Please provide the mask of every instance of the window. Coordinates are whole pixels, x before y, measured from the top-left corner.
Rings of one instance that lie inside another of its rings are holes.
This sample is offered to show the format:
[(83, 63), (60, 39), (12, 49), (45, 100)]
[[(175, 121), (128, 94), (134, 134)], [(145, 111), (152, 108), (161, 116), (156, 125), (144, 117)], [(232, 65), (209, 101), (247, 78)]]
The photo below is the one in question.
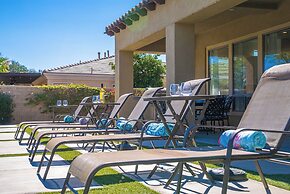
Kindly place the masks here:
[[(234, 96), (233, 107), (233, 111), (238, 112), (243, 112), (246, 108), (255, 89), (262, 73), (272, 67), (281, 64), (290, 63), (290, 28), (289, 28), (269, 33), (267, 28), (267, 34), (263, 34), (263, 32), (257, 32), (256, 37), (252, 37), (252, 35), (246, 36), (243, 41), (241, 37), (224, 43), (220, 43), (216, 46), (223, 44), (226, 46), (218, 47), (208, 50), (208, 75), (211, 79), (209, 87), (209, 94), (214, 95), (227, 95), (229, 94)], [(258, 45), (264, 46), (258, 51)], [(257, 42), (262, 39), (263, 36), (263, 42)], [(259, 56), (260, 56), (262, 60), (258, 60)]]
[(208, 61), (209, 67), (209, 72), (211, 80), (210, 85), (210, 94), (215, 95), (216, 95), (220, 94), (225, 95), (229, 94), (229, 62), (228, 51), (228, 47), (224, 47), (222, 48), (214, 49), (209, 51), (209, 57)]
[(234, 88), (233, 93), (235, 97), (234, 104), (234, 110), (240, 112), (244, 111), (255, 88), (256, 88), (258, 81), (258, 63), (257, 38), (250, 40), (234, 44), (233, 45), (233, 86)]
[(269, 34), (265, 35), (264, 38), (264, 70), (266, 70), (276, 65), (284, 64), (290, 62), (290, 29), (285, 29), (287, 30), (283, 30)]

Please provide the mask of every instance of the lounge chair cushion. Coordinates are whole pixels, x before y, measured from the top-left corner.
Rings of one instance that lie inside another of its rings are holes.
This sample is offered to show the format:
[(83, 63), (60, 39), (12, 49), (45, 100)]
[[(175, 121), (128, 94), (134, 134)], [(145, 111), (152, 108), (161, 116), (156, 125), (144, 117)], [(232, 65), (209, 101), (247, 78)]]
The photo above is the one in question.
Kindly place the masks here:
[[(168, 137), (169, 135), (163, 123), (152, 123), (148, 125), (145, 132), (148, 135), (159, 136), (164, 137)], [(174, 124), (170, 123), (167, 124), (171, 132), (173, 130), (174, 126)]]
[(121, 130), (124, 131), (129, 131), (129, 132), (133, 130), (133, 125), (124, 118), (122, 117), (120, 117), (116, 122), (116, 127)]
[(67, 123), (73, 123), (74, 121), (74, 117), (69, 115), (66, 115), (64, 118), (64, 122)]
[[(239, 149), (243, 149), (249, 151), (254, 151), (257, 149), (261, 149), (265, 147), (267, 139), (265, 134), (263, 132), (257, 131), (245, 131), (240, 133), (235, 137), (234, 142), (234, 148)], [(235, 131), (236, 130), (230, 130), (223, 132), (219, 139), (218, 143), (224, 147), (227, 147), (230, 138)]]

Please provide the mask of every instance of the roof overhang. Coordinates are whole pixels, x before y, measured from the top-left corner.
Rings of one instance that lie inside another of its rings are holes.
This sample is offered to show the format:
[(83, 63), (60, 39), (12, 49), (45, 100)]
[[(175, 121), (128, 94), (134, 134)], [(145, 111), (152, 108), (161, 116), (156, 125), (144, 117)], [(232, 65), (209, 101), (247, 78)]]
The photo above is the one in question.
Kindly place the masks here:
[(166, 0), (143, 0), (143, 1), (127, 12), (114, 22), (109, 25), (105, 28), (105, 34), (106, 34), (110, 36), (114, 36), (117, 32), (118, 34), (121, 30), (125, 30), (128, 26), (130, 26), (135, 22), (141, 19), (139, 18), (147, 15), (149, 11), (155, 11), (157, 5), (162, 5), (166, 3)]

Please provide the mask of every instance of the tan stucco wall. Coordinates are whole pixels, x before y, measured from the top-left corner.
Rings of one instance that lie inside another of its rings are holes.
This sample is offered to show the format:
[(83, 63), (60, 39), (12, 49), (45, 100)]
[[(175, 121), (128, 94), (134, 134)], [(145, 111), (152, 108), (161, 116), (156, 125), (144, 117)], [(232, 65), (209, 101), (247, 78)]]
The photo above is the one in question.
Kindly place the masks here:
[(50, 73), (44, 73), (44, 75), (47, 79), (47, 83), (48, 85), (67, 84), (73, 83), (74, 84), (84, 84), (93, 87), (101, 87), (102, 82), (106, 88), (113, 88), (113, 87), (115, 83), (115, 75), (94, 75), (86, 74), (82, 75), (78, 74), (59, 74), (61, 73), (56, 74)]
[(36, 87), (28, 86), (0, 86), (0, 91), (3, 92), (8, 93), (13, 97), (13, 101), (14, 105), (15, 105), (13, 114), (13, 118), (11, 122), (13, 124), (17, 124), (23, 121), (44, 120), (51, 120), (52, 116), (51, 114), (47, 114), (41, 113), (43, 107), (39, 106), (29, 106), (25, 104), (27, 103), (26, 99), (35, 94), (41, 91), (41, 89)]
[[(214, 26), (212, 23), (210, 27), (201, 29), (204, 31), (196, 32), (196, 47), (195, 51), (196, 59), (195, 65), (196, 63), (195, 74), (196, 78), (201, 78), (206, 76), (206, 47), (217, 44), (244, 36), (271, 28), (285, 23), (290, 22), (290, 1), (285, 1), (279, 6), (281, 7), (277, 10), (270, 11), (267, 13), (253, 14), (253, 13), (238, 19), (219, 26)], [(196, 24), (196, 30), (198, 28), (200, 24)], [(219, 23), (223, 23), (220, 20)]]
[(139, 21), (135, 22), (125, 30), (123, 30), (119, 33), (115, 35), (118, 43), (116, 50), (129, 50), (134, 51), (140, 48), (157, 41), (165, 37), (165, 28), (177, 22), (189, 22), (198, 21), (207, 18), (230, 8), (247, 0), (180, 0), (170, 0), (165, 2), (166, 4), (157, 6), (155, 11), (149, 11), (147, 16), (141, 17)]

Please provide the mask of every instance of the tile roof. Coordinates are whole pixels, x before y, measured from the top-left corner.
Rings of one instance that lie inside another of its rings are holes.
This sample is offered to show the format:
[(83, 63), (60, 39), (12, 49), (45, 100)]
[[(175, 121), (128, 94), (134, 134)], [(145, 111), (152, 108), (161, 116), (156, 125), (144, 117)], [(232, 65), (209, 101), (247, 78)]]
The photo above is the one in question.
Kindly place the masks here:
[(111, 68), (110, 63), (115, 63), (115, 56), (110, 56), (110, 57), (98, 59), (87, 61), (77, 63), (63, 66), (58, 67), (50, 69), (45, 70), (42, 72), (46, 73), (50, 73), (48, 72), (55, 73), (73, 73), (92, 74), (115, 74), (115, 73)]
[(148, 11), (153, 11), (155, 10), (157, 5), (161, 5), (166, 3), (166, 0), (142, 0), (141, 3), (140, 3), (123, 15), (118, 19), (114, 22), (109, 25), (105, 28), (105, 34), (110, 35), (108, 36), (113, 36), (116, 34), (114, 33), (119, 33), (120, 31), (125, 29), (132, 24), (140, 19), (140, 17), (146, 16)]

